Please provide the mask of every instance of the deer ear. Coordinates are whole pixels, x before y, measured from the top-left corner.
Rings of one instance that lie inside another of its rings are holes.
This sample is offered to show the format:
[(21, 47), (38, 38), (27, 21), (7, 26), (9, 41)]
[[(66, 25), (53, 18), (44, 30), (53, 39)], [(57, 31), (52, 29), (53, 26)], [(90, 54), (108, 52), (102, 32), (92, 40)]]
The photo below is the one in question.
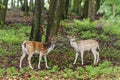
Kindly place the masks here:
[(70, 36), (73, 38), (75, 38), (75, 35)]
[(74, 34), (73, 38), (76, 38)]

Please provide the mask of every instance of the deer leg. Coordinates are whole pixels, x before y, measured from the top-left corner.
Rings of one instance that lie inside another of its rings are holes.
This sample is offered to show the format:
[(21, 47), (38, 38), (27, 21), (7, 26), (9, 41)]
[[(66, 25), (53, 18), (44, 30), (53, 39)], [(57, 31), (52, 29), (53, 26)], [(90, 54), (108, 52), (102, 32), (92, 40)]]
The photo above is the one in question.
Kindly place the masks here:
[(44, 54), (45, 65), (48, 70), (49, 68), (47, 62), (46, 54), (45, 56)]
[(33, 68), (31, 64), (31, 59), (32, 55), (30, 53), (28, 56), (28, 60), (29, 66), (32, 70)]
[(42, 59), (42, 54), (40, 54), (39, 57), (38, 69), (40, 69), (40, 63)]
[(97, 60), (96, 59), (97, 56), (95, 55), (97, 55), (95, 51), (96, 50), (92, 50), (92, 52), (94, 56), (94, 65), (95, 65)]
[(76, 54), (75, 59), (73, 64), (75, 64), (77, 60), (79, 53), (77, 51)]
[(82, 66), (84, 64), (83, 61), (83, 51), (81, 51), (81, 60), (82, 64), (81, 62)]
[(96, 59), (97, 64), (100, 59), (99, 58), (99, 52), (98, 51), (94, 51), (96, 52), (97, 61)]
[(19, 68), (22, 68), (22, 62), (26, 55), (24, 51), (23, 53), (20, 60)]

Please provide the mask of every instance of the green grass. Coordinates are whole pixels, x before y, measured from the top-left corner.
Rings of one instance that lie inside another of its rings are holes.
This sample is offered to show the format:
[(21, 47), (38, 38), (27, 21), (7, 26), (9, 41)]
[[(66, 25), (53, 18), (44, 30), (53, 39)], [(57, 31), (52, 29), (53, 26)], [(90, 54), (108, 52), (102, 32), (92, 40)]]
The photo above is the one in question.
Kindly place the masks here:
[(11, 55), (15, 55), (16, 53), (20, 47), (20, 45), (24, 40), (28, 40), (29, 36), (28, 38), (29, 35), (28, 35), (30, 32), (30, 27), (28, 26), (24, 26), (19, 24), (17, 25), (13, 25), (12, 27), (8, 26), (6, 26), (0, 30), (0, 45), (1, 43), (0, 49), (0, 53), (1, 57), (3, 55), (9, 55), (7, 54)]
[(115, 67), (111, 67), (111, 63), (108, 61), (106, 61), (102, 63), (95, 67), (95, 66), (90, 65), (83, 68), (84, 67), (78, 67), (76, 68), (78, 69), (74, 70), (67, 68), (57, 71), (59, 70), (50, 71), (53, 70), (54, 67), (55, 69), (56, 65), (55, 67), (54, 65), (52, 69), (48, 70), (46, 70), (38, 71), (25, 68), (21, 69), (18, 72), (15, 67), (10, 67), (6, 69), (0, 69), (0, 77), (2, 77), (4, 73), (7, 73), (8, 77), (12, 79), (18, 77), (16, 76), (21, 76), (25, 74), (31, 77), (28, 79), (33, 80), (35, 78), (37, 80), (41, 78), (42, 79), (43, 77), (43, 79), (47, 76), (49, 78), (55, 78), (53, 79), (57, 78), (56, 79), (60, 78), (60, 79), (64, 77), (66, 79), (97, 79), (97, 77), (101, 77), (102, 79), (102, 77), (106, 78), (106, 75), (108, 79), (112, 78), (112, 76), (114, 80), (115, 79), (119, 78), (120, 74), (119, 76), (120, 71), (120, 67), (114, 66)]

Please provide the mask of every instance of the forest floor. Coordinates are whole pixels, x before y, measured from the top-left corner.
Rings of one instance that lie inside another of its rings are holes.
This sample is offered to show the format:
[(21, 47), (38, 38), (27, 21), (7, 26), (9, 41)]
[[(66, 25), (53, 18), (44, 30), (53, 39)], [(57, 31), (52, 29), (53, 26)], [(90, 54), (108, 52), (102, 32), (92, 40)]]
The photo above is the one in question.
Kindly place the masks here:
[[(39, 70), (37, 69), (38, 59), (38, 55), (35, 55), (32, 61), (34, 68), (34, 70), (30, 70), (28, 66), (27, 59), (23, 60), (23, 69), (19, 69), (19, 61), (22, 54), (20, 44), (16, 44), (17, 46), (17, 50), (15, 45), (10, 44), (8, 47), (8, 44), (3, 42), (1, 43), (0, 41), (1, 48), (4, 48), (9, 51), (6, 54), (5, 52), (5, 56), (1, 56), (0, 61), (0, 68), (3, 68), (4, 68), (2, 72), (2, 69), (0, 71), (0, 80), (40, 80), (51, 80), (49, 79), (55, 80), (59, 80), (57, 79), (64, 80), (120, 80), (120, 59), (117, 58), (119, 57), (111, 58), (111, 56), (109, 54), (103, 55), (100, 57), (100, 61), (98, 65), (90, 65), (93, 64), (93, 58), (92, 54), (88, 54), (92, 52), (86, 52), (85, 55), (87, 55), (83, 58), (85, 58), (85, 65), (81, 66), (81, 62), (80, 58), (79, 58), (77, 63), (74, 66), (73, 64), (75, 53), (73, 49), (74, 48), (71, 48), (69, 43), (67, 39), (63, 40), (63, 38), (61, 39), (64, 41), (58, 43), (55, 50), (48, 55), (48, 64), (50, 67), (50, 69), (45, 69), (44, 59), (42, 62), (41, 66), (41, 70)], [(31, 26), (32, 24), (32, 16), (23, 16), (23, 12), (20, 11), (20, 9), (15, 9), (13, 10), (8, 10), (6, 21), (7, 21), (7, 24), (13, 26), (13, 24), (17, 24), (20, 23), (22, 24)], [(111, 46), (106, 46), (107, 48), (110, 47), (110, 51), (113, 51), (113, 53), (112, 57), (115, 54), (120, 52), (120, 51), (116, 51), (112, 50), (114, 48), (111, 48)], [(77, 17), (79, 20), (79, 16), (68, 16), (70, 20)], [(16, 54), (14, 55), (7, 55), (11, 49), (12, 51), (13, 49), (13, 54)], [(112, 40), (109, 40), (111, 41), (106, 43), (113, 46)], [(103, 47), (101, 46), (102, 49), (106, 48), (103, 45)], [(105, 44), (104, 42), (99, 45)], [(109, 55), (109, 57), (106, 57), (106, 55)], [(61, 45), (64, 43), (66, 45)], [(14, 53), (14, 48), (16, 49)], [(62, 49), (62, 50), (60, 49), (61, 47)], [(102, 52), (103, 51), (99, 52), (102, 53)], [(66, 46), (68, 47), (63, 47)], [(106, 53), (108, 52), (103, 52)], [(114, 38), (110, 38), (112, 39)], [(1, 50), (0, 52), (2, 52)], [(96, 72), (93, 72), (94, 71)], [(83, 74), (85, 75), (82, 75)]]

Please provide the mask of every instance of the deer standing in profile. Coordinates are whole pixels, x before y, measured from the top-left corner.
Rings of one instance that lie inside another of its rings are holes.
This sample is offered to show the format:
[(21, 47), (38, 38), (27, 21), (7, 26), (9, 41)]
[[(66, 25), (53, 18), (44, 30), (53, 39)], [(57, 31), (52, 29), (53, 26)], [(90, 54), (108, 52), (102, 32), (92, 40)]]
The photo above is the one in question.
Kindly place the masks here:
[(44, 56), (45, 64), (46, 68), (49, 68), (47, 62), (47, 58), (46, 57), (49, 52), (54, 49), (56, 41), (56, 37), (55, 36), (50, 38), (50, 43), (46, 43), (33, 41), (27, 41), (25, 40), (22, 44), (22, 49), (23, 53), (21, 57), (19, 67), (22, 68), (22, 62), (26, 55), (28, 55), (28, 60), (29, 66), (32, 70), (33, 68), (31, 64), (31, 59), (33, 55), (33, 54), (38, 53), (39, 54), (39, 58), (38, 69), (40, 69), (40, 64), (42, 57), (43, 56)]
[(96, 50), (100, 48), (99, 47), (98, 41), (90, 39), (86, 40), (81, 40), (77, 41), (75, 40), (75, 36), (70, 36), (67, 38), (69, 38), (71, 46), (75, 49), (76, 53), (75, 59), (73, 64), (75, 64), (77, 60), (79, 53), (80, 51), (81, 55), (81, 59), (82, 63), (81, 62), (82, 66), (84, 64), (83, 61), (83, 57), (84, 51), (92, 51), (92, 52), (94, 56), (94, 65), (98, 63), (99, 59), (99, 52)]

